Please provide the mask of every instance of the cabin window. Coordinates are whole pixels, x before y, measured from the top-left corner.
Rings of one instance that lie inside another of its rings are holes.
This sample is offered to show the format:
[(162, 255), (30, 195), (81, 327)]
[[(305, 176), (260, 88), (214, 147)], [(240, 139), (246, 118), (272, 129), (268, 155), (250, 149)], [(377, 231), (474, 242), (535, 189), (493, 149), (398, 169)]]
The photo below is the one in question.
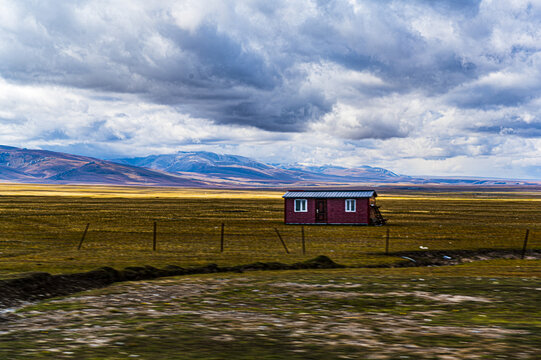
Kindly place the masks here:
[(348, 212), (355, 212), (356, 210), (356, 200), (354, 199), (346, 199), (345, 202), (345, 211)]
[(307, 200), (305, 199), (295, 199), (295, 212), (307, 212)]

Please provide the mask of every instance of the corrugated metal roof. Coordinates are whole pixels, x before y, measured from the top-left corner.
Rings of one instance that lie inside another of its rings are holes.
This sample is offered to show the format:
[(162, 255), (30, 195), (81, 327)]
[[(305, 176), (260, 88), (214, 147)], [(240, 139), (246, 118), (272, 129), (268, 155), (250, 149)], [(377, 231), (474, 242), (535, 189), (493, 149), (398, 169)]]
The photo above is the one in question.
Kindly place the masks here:
[(368, 198), (376, 195), (374, 190), (363, 190), (361, 191), (289, 191), (281, 197), (286, 198)]

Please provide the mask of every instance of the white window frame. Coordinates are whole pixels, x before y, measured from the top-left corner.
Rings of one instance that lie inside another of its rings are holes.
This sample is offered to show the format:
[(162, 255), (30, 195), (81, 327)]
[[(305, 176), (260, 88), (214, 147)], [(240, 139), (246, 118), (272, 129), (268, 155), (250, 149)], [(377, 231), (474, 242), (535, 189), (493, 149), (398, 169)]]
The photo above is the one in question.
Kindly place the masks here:
[[(294, 212), (307, 212), (308, 210), (307, 199), (295, 199), (294, 202)], [(297, 204), (299, 201), (299, 210), (297, 210)]]
[(356, 199), (346, 199), (345, 202), (345, 212), (356, 212)]

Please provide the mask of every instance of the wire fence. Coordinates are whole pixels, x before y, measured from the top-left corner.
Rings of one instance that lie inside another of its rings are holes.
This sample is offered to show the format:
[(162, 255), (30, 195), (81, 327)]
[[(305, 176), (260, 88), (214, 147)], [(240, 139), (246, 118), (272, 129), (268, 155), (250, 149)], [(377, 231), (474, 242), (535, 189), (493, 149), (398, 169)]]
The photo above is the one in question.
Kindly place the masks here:
[(382, 215), (390, 221), (384, 226), (300, 225), (285, 225), (283, 219), (283, 202), (279, 200), (233, 199), (121, 199), (6, 197), (0, 199), (0, 261), (11, 266), (17, 258), (22, 262), (53, 262), (57, 264), (72, 261), (83, 262), (92, 259), (92, 265), (113, 263), (122, 257), (123, 262), (118, 264), (153, 262), (163, 264), (179, 260), (181, 263), (267, 261), (293, 259), (324, 254), (336, 259), (354, 263), (357, 259), (409, 251), (502, 249), (522, 250), (529, 229), (527, 245), (528, 250), (541, 248), (541, 213), (538, 202), (516, 201), (484, 202), (416, 200), (407, 199), (389, 200), (382, 206)]
[[(27, 223), (25, 231), (13, 233), (4, 231), (1, 237), (0, 259), (7, 249), (26, 251), (45, 249), (87, 250), (92, 249), (154, 251), (180, 251), (188, 254), (228, 252), (249, 253), (283, 252), (300, 253), (322, 253), (345, 252), (370, 253), (398, 252), (422, 250), (453, 250), (498, 249), (522, 249), (528, 231), (528, 246), (532, 249), (540, 247), (537, 227), (484, 226), (439, 227), (437, 232), (417, 226), (402, 227), (392, 225), (377, 227), (367, 226), (311, 225), (285, 225), (276, 221), (258, 221), (255, 227), (253, 220), (248, 222), (238, 221), (209, 222), (203, 227), (199, 224), (194, 224), (189, 221), (173, 220), (151, 221), (136, 222), (131, 226), (117, 224), (113, 221), (86, 223), (80, 222), (69, 225), (51, 222)], [(24, 224), (20, 224), (19, 228), (25, 228)]]

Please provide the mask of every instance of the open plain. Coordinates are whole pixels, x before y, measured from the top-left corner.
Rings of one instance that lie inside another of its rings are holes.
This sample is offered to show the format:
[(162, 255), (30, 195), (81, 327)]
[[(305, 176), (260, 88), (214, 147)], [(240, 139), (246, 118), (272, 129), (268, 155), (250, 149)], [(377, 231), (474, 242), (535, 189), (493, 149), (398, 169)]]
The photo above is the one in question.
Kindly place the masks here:
[[(159, 267), (168, 265), (195, 266), (213, 263), (220, 265), (236, 265), (258, 261), (277, 261), (289, 263), (324, 254), (339, 263), (351, 266), (382, 265), (404, 260), (391, 253), (430, 250), (450, 250), (505, 249), (518, 251), (522, 248), (526, 229), (530, 230), (528, 246), (531, 250), (541, 246), (541, 192), (487, 190), (437, 191), (431, 188), (418, 190), (382, 189), (377, 201), (384, 216), (390, 220), (384, 227), (358, 226), (304, 226), (306, 255), (302, 254), (301, 226), (283, 224), (283, 191), (225, 190), (159, 188), (11, 185), (0, 185), (0, 277), (7, 277), (30, 271), (61, 273), (89, 270), (102, 266), (122, 267), (148, 265)], [(275, 229), (281, 233), (290, 254), (286, 253), (280, 242)], [(224, 223), (224, 252), (220, 251), (221, 227)], [(389, 256), (384, 255), (387, 229), (389, 232)], [(156, 251), (153, 251), (153, 225), (156, 221)], [(87, 223), (89, 227), (80, 251), (78, 247)]]
[[(155, 266), (177, 265), (187, 268), (212, 263), (228, 266), (257, 262), (295, 263), (324, 254), (349, 268), (328, 270), (267, 271), (194, 275), (124, 283), (2, 310), (0, 326), (0, 358), (139, 359), (327, 359), (331, 358), (378, 359), (537, 359), (541, 340), (541, 261), (538, 256), (541, 245), (541, 192), (521, 189), (381, 188), (377, 202), (389, 223), (381, 227), (353, 226), (304, 226), (306, 254), (302, 250), (300, 226), (283, 226), (283, 191), (237, 191), (148, 188), (0, 185), (0, 277), (5, 280), (26, 276), (30, 272), (45, 271), (54, 274), (88, 271), (98, 267)], [(449, 266), (419, 266), (407, 258), (425, 253), (447, 261)], [(290, 253), (286, 253), (274, 230), (280, 231)], [(520, 259), (527, 229), (528, 239), (525, 259)], [(224, 227), (224, 252), (220, 251), (221, 223)], [(79, 251), (78, 248), (86, 224), (91, 224)], [(153, 223), (156, 222), (156, 252), (153, 248)], [(385, 255), (387, 230), (389, 230), (389, 253)], [(394, 267), (410, 262), (411, 267)]]

